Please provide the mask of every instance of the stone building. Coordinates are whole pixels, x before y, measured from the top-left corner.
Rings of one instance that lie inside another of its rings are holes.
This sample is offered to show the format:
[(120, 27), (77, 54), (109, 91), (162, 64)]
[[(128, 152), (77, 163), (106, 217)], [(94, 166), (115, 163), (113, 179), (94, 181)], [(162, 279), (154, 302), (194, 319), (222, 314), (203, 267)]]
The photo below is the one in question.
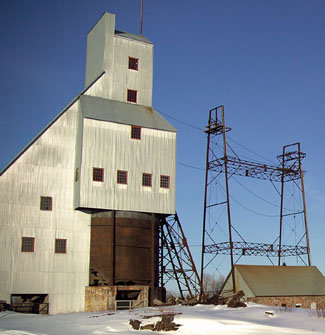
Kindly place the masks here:
[[(248, 302), (252, 302), (260, 304), (284, 307), (293, 308), (310, 308), (314, 309), (325, 308), (325, 278), (319, 270), (314, 266), (270, 266), (248, 265), (234, 265), (236, 292), (243, 290), (245, 297)], [(232, 276), (230, 272), (222, 288), (222, 295), (227, 296), (232, 290)]]

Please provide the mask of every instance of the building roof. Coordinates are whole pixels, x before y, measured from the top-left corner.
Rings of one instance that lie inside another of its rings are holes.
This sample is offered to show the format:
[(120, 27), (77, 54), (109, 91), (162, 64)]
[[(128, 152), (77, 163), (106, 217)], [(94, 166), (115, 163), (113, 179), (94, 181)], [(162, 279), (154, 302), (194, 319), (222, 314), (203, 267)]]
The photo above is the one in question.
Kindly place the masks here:
[(240, 274), (255, 296), (282, 296), (325, 295), (325, 278), (316, 266), (267, 266), (245, 265), (235, 265), (235, 271)]
[(123, 37), (136, 40), (139, 41), (151, 44), (154, 44), (146, 38), (140, 35), (135, 34), (118, 30), (115, 30), (115, 35), (122, 37)]
[(43, 133), (53, 125), (72, 105), (80, 99), (80, 102), (84, 117), (98, 120), (115, 122), (125, 124), (136, 125), (149, 128), (176, 132), (177, 130), (171, 125), (155, 110), (151, 107), (144, 106), (128, 103), (120, 102), (102, 98), (84, 95), (87, 91), (96, 81), (100, 79), (105, 72), (102, 72), (95, 80), (82, 91), (38, 134), (0, 171), (0, 176), (22, 155), (41, 137)]
[(106, 121), (124, 124), (140, 126), (142, 127), (167, 131), (176, 132), (177, 130), (158, 113), (154, 108), (146, 106), (123, 102), (97, 97), (86, 95), (80, 95), (80, 103), (83, 117), (102, 121)]

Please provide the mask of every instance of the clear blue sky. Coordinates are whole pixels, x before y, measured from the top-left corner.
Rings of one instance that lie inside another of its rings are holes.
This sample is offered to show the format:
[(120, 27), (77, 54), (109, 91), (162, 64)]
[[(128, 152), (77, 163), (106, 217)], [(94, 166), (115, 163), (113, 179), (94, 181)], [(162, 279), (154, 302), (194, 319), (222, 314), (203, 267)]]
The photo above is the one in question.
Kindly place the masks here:
[[(232, 128), (231, 137), (252, 150), (274, 161), (284, 145), (299, 141), (307, 155), (302, 165), (307, 172), (305, 179), (312, 261), (325, 275), (324, 244), (325, 231), (324, 218), (325, 196), (324, 168), (325, 164), (324, 152), (325, 78), (325, 2), (314, 0), (276, 0), (270, 1), (250, 0), (152, 1), (144, 0), (143, 34), (154, 43), (154, 82), (153, 105), (157, 110), (200, 128), (206, 126), (209, 109), (221, 104), (225, 106), (227, 124)], [(139, 33), (140, 0), (91, 1), (79, 0), (19, 0), (2, 0), (0, 4), (0, 69), (1, 77), (0, 168), (2, 168), (72, 100), (84, 87), (86, 47), (86, 35), (104, 11), (116, 13), (116, 29)], [(198, 170), (177, 164), (177, 209), (199, 267), (201, 241), (203, 206), (204, 174), (206, 139), (201, 131), (167, 118), (178, 129), (177, 162), (197, 166)], [(244, 221), (251, 214), (234, 210), (234, 217), (242, 217), (242, 222), (235, 224), (250, 241), (272, 242), (263, 232), (256, 237), (250, 225), (253, 221), (262, 228), (267, 219), (260, 217)], [(235, 194), (246, 206), (256, 210), (257, 202), (245, 197), (243, 190)], [(239, 152), (253, 159), (259, 158), (239, 147)], [(278, 214), (278, 209), (262, 207), (265, 213)], [(276, 236), (278, 229), (277, 222), (272, 233)]]

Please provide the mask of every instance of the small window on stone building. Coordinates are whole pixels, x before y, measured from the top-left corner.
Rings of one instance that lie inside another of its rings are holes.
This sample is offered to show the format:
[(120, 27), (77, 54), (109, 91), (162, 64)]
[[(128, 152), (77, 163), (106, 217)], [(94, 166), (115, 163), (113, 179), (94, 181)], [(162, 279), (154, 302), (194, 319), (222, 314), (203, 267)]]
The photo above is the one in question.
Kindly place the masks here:
[(302, 308), (302, 303), (296, 303), (295, 307), (298, 308)]
[(129, 57), (129, 61), (128, 68), (134, 70), (138, 71), (138, 66), (139, 60), (137, 58)]
[(137, 91), (135, 90), (128, 89), (127, 92), (127, 101), (130, 102), (137, 103)]
[(65, 239), (55, 239), (55, 253), (66, 253), (67, 251), (67, 247), (66, 249), (67, 244), (67, 240)]
[(131, 126), (131, 138), (134, 139), (139, 139), (140, 141), (141, 137), (141, 127), (139, 126)]
[(102, 168), (93, 168), (93, 181), (102, 182), (104, 181), (104, 169)]
[(117, 183), (120, 184), (127, 184), (127, 171), (118, 170), (117, 173)]
[(48, 211), (52, 211), (52, 197), (45, 196), (41, 196), (40, 201), (40, 210)]
[(21, 251), (24, 252), (34, 252), (34, 244), (35, 238), (33, 237), (22, 237)]
[(161, 175), (160, 178), (160, 187), (163, 188), (167, 188), (167, 190), (170, 186), (169, 180), (169, 176), (163, 175)]
[(143, 173), (142, 178), (142, 186), (144, 186), (151, 187), (152, 185), (152, 174), (147, 173)]

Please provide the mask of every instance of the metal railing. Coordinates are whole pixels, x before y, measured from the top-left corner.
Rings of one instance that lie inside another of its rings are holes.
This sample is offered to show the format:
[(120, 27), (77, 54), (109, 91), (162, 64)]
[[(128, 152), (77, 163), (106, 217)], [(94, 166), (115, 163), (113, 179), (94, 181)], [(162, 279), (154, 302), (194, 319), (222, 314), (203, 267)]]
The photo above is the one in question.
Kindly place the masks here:
[(145, 305), (144, 300), (115, 300), (115, 310), (130, 310), (132, 309), (145, 307)]

